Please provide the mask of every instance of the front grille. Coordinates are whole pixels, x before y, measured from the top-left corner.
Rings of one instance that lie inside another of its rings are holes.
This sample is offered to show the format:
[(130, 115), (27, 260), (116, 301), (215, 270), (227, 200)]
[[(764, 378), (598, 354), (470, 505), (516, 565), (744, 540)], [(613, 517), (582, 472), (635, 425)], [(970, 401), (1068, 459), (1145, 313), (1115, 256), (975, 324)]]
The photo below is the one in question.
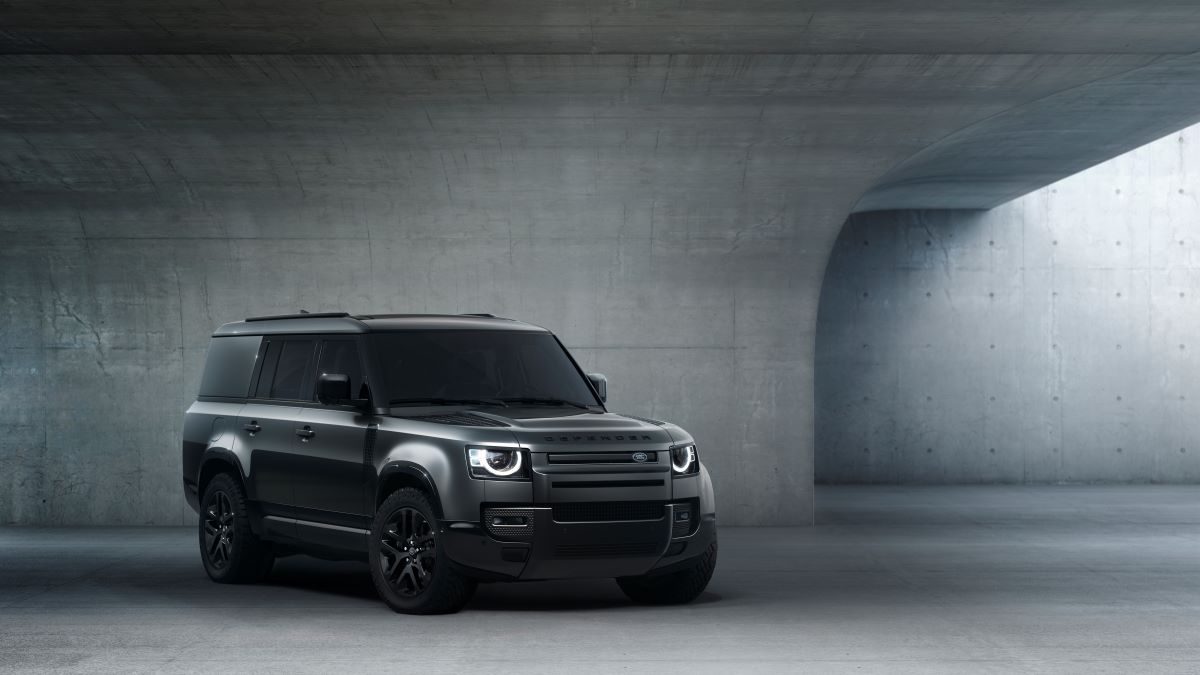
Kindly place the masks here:
[[(548, 463), (554, 464), (657, 464), (657, 452), (651, 451), (630, 451), (626, 452), (576, 453), (548, 453)], [(640, 460), (634, 456), (639, 456)]]
[(664, 504), (660, 502), (644, 501), (628, 502), (566, 503), (552, 505), (553, 520), (561, 523), (582, 522), (645, 521), (661, 519), (664, 515)]
[(658, 546), (655, 542), (635, 543), (583, 544), (560, 544), (555, 547), (555, 556), (561, 558), (631, 557), (654, 555)]

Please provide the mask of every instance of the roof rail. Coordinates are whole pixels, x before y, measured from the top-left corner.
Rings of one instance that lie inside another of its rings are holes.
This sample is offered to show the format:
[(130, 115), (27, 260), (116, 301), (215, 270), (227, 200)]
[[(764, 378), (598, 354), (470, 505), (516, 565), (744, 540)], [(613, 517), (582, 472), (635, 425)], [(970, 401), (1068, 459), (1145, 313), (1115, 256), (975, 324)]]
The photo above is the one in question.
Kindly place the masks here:
[(360, 320), (400, 318), (438, 316), (464, 316), (484, 318), (494, 318), (511, 321), (511, 319), (504, 317), (498, 317), (489, 313), (463, 313), (452, 315), (424, 314), (390, 313), (386, 314), (355, 315), (351, 317)]
[(248, 322), (290, 319), (325, 318), (346, 318), (350, 317), (349, 313), (345, 312), (311, 313), (305, 312), (294, 314), (249, 317), (243, 320)]

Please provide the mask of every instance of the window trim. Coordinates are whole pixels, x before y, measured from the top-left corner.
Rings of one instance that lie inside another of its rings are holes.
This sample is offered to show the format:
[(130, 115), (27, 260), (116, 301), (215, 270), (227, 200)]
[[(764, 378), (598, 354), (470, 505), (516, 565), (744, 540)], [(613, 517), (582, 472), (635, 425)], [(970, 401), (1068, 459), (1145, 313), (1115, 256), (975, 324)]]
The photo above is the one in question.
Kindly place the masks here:
[[(262, 385), (263, 376), (267, 369), (267, 358), (271, 341), (270, 337), (264, 337), (261, 344), (256, 366), (252, 375), (251, 386), (249, 390), (247, 398), (252, 399), (258, 399), (258, 391)], [(273, 377), (274, 369), (278, 359), (278, 352), (275, 357), (270, 366), (271, 377)], [(267, 389), (269, 392), (269, 382)]]

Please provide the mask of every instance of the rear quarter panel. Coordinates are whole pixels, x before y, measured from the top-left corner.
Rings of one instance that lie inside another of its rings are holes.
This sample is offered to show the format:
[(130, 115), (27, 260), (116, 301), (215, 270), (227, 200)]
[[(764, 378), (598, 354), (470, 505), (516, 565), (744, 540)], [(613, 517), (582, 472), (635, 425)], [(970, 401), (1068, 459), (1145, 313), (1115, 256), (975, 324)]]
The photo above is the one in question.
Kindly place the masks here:
[[(238, 414), (244, 404), (236, 403), (196, 401), (188, 409), (185, 414), (182, 437), (182, 459), (183, 479), (194, 485), (198, 479), (203, 462), (214, 455), (223, 454), (236, 457), (234, 450), (236, 446), (236, 425)], [(241, 458), (240, 465), (243, 472), (248, 471), (248, 458)]]

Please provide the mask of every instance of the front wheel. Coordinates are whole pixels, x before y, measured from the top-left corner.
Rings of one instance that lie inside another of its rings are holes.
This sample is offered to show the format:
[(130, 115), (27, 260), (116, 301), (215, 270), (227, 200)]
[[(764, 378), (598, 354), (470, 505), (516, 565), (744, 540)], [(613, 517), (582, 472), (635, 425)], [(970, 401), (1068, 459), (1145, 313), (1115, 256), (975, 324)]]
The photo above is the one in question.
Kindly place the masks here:
[(714, 540), (702, 555), (698, 556), (694, 564), (684, 569), (660, 575), (617, 578), (617, 584), (630, 599), (643, 604), (679, 604), (691, 602), (705, 590), (714, 571), (717, 558), (717, 542)]
[(410, 614), (440, 614), (457, 612), (468, 602), (475, 589), (476, 582), (458, 572), (440, 549), (439, 525), (427, 496), (415, 488), (402, 488), (391, 494), (378, 509), (372, 524), (369, 545), (369, 560), (372, 579), (381, 598), (396, 612)]

